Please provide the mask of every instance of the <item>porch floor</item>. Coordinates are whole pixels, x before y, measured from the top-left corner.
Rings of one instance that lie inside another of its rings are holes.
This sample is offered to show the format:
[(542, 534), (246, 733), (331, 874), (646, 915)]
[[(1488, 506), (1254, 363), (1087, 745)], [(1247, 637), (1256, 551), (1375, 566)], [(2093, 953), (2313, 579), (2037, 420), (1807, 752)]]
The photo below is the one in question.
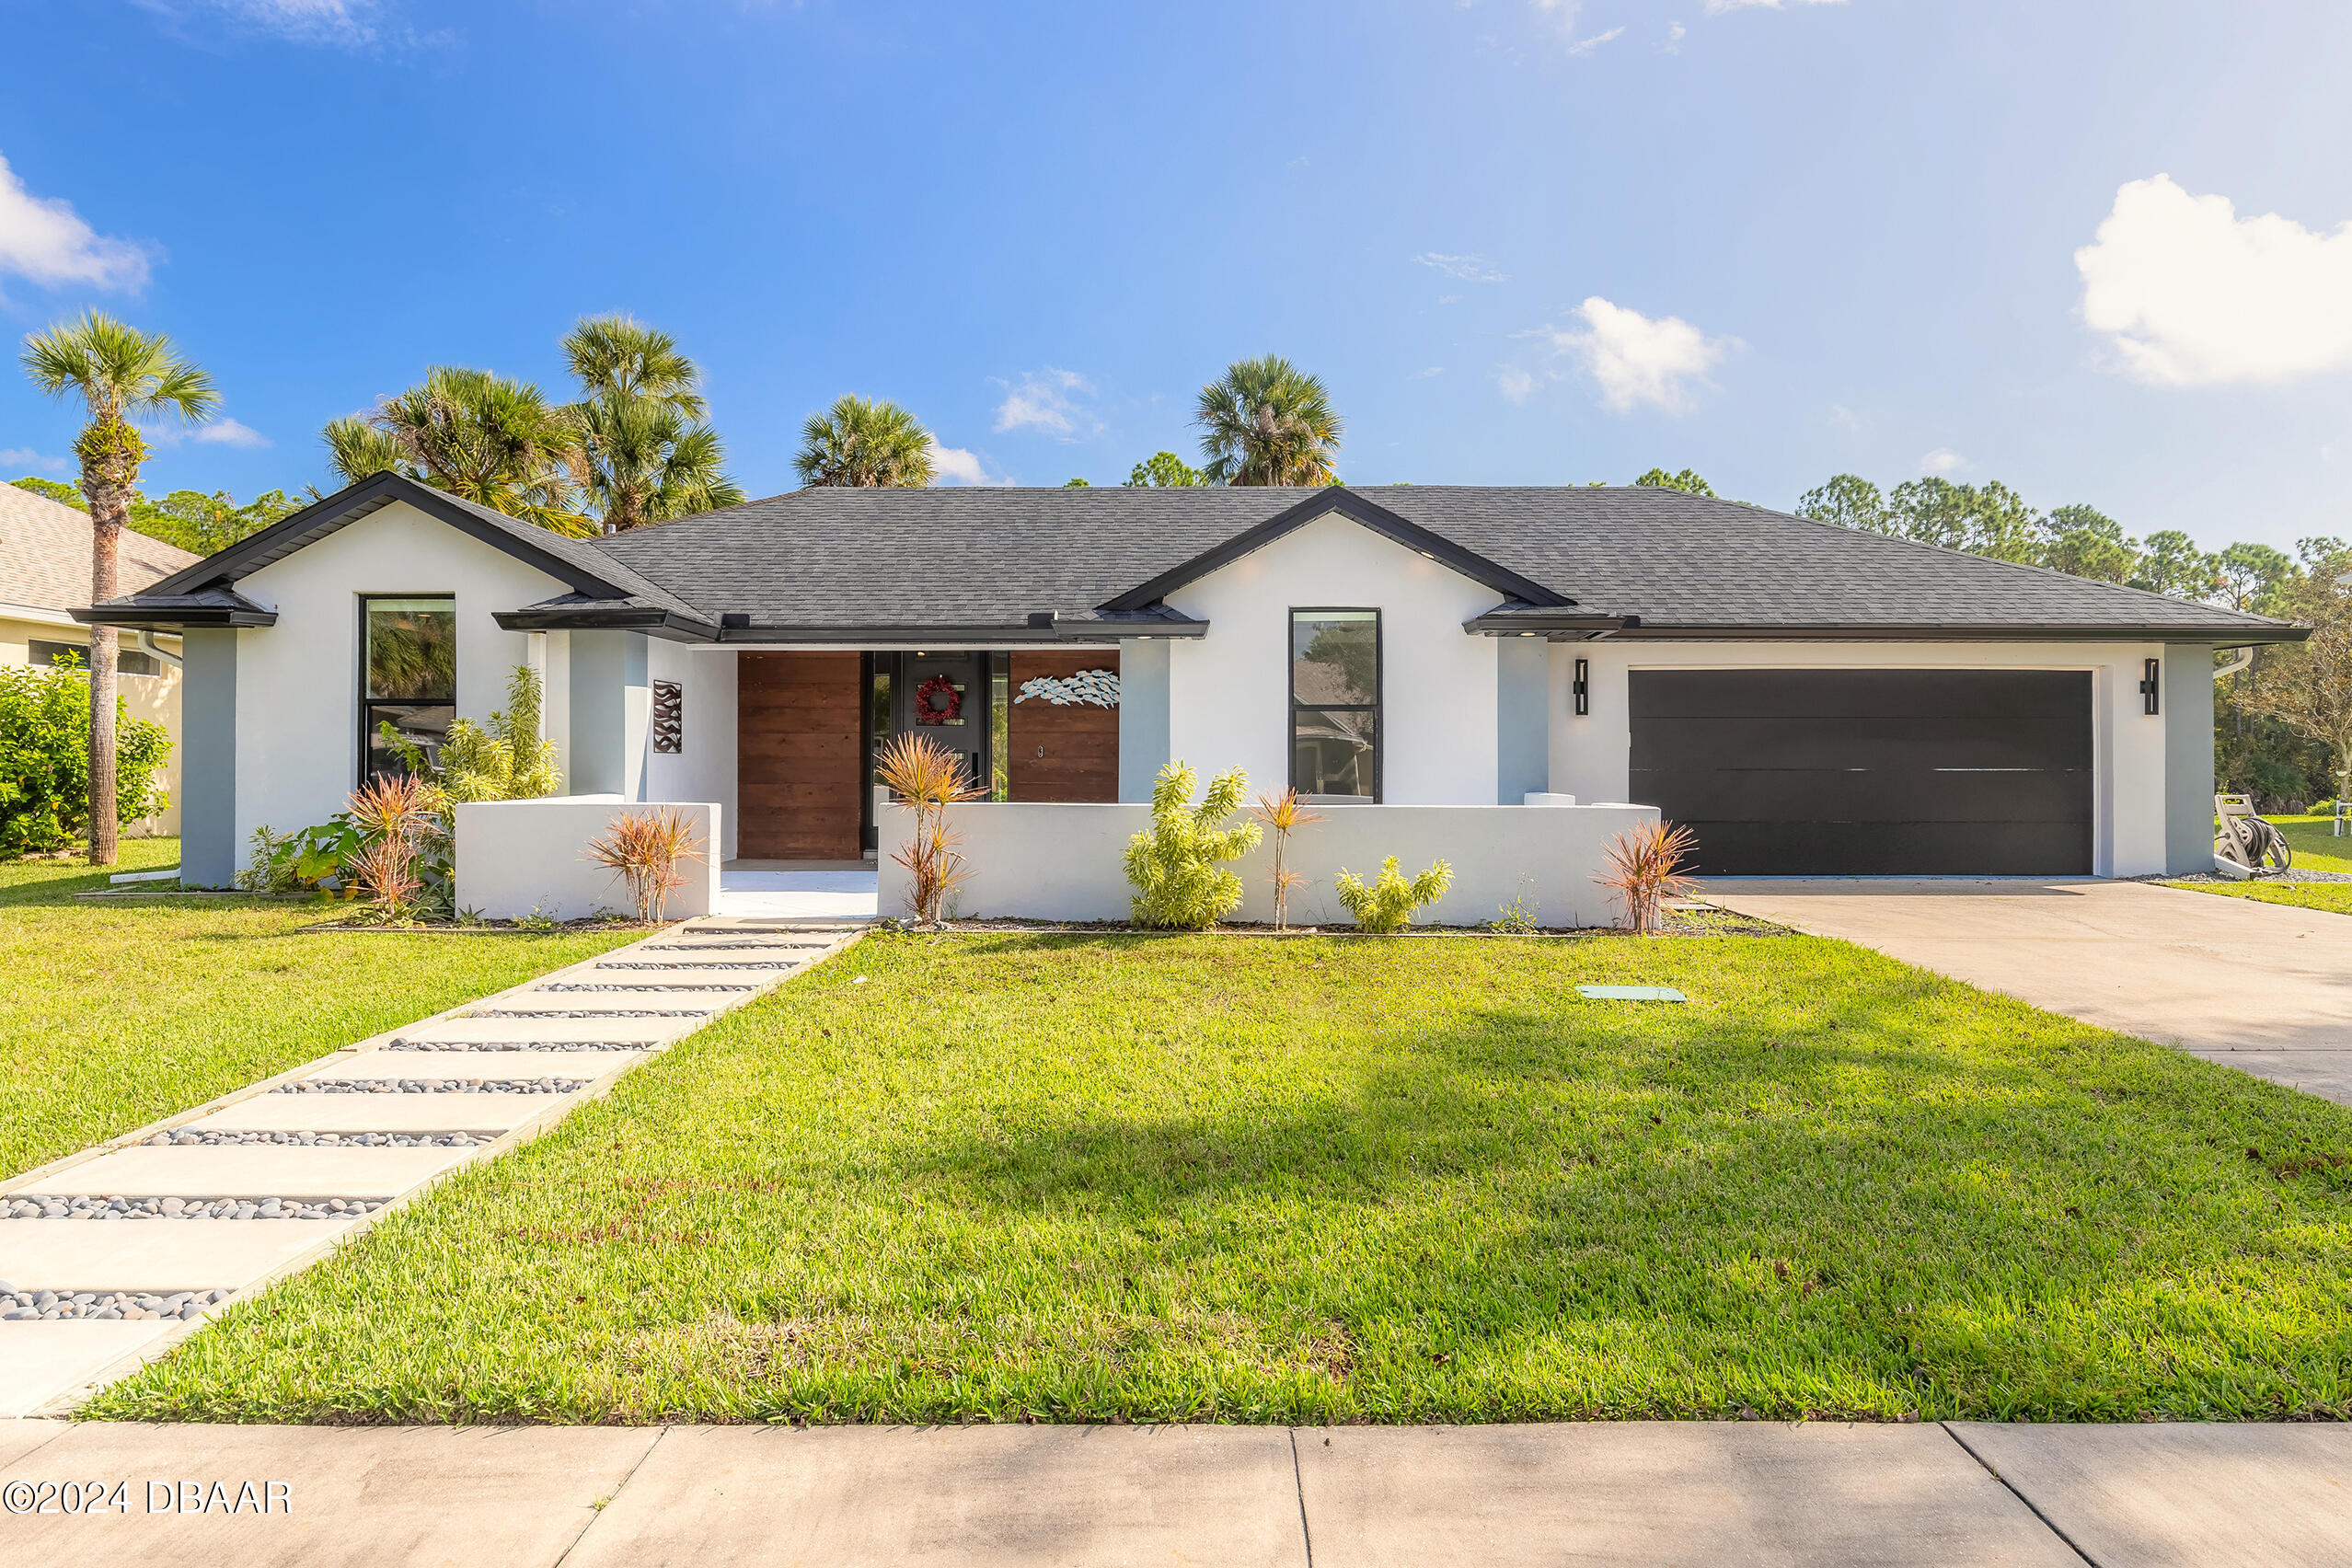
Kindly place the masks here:
[(828, 920), (874, 917), (878, 912), (877, 874), (870, 865), (852, 870), (847, 862), (792, 862), (767, 860), (732, 860), (721, 864), (719, 891), (713, 913), (721, 916), (749, 916), (767, 918)]

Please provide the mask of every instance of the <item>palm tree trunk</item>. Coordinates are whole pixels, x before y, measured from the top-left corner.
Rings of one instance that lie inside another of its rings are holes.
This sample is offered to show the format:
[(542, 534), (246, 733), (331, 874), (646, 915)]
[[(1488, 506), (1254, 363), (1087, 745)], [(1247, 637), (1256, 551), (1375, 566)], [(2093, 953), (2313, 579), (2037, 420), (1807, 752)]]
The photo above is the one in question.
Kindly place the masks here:
[[(118, 421), (91, 427), (75, 445), (82, 460), (82, 490), (90, 508), (93, 544), (92, 603), (102, 603), (116, 596), (121, 536), (142, 446), (136, 432)], [(88, 864), (112, 866), (119, 859), (117, 805), (116, 711), (118, 704), (118, 632), (110, 626), (92, 626), (89, 638)]]

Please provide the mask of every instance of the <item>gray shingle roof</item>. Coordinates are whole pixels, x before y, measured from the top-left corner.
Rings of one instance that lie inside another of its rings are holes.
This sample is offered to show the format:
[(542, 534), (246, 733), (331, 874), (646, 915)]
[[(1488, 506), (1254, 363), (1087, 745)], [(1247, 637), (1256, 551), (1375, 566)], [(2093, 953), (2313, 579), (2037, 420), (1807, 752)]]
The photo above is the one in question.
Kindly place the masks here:
[[(1785, 634), (1808, 628), (2135, 631), (2223, 636), (2282, 631), (2284, 623), (1677, 491), (1644, 488), (1389, 487), (1355, 493), (1478, 557), (1574, 602), (1578, 615), (1639, 616), (1644, 630), (1747, 628)], [(1031, 611), (1086, 612), (1168, 573), (1322, 492), (1294, 488), (806, 490), (598, 540), (590, 547), (709, 617), (747, 613), (754, 627), (1020, 627)]]

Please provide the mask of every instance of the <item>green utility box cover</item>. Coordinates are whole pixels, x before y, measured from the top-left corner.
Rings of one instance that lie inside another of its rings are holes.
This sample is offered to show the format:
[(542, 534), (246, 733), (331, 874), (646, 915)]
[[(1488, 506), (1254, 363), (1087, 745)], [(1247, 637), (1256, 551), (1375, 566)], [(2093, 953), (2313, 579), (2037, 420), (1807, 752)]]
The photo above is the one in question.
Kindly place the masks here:
[(1605, 999), (1684, 1003), (1689, 999), (1677, 988), (1661, 986), (1581, 985), (1577, 988), (1580, 995), (1588, 999)]

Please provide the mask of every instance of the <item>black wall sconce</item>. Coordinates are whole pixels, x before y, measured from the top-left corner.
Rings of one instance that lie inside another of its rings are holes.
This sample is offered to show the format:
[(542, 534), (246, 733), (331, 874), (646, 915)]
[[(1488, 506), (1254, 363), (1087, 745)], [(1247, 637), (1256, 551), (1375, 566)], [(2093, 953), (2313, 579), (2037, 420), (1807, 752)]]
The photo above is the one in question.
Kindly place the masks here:
[(2148, 715), (2157, 715), (2160, 711), (2161, 660), (2151, 657), (2144, 660), (2143, 677), (2138, 687), (2143, 698), (2143, 712)]
[(1577, 716), (1587, 716), (1589, 712), (1589, 666), (1587, 659), (1578, 658), (1574, 661), (1574, 676), (1572, 686), (1573, 712)]
[(683, 692), (680, 683), (656, 680), (652, 685), (652, 708), (651, 727), (652, 751), (668, 755), (683, 753)]

